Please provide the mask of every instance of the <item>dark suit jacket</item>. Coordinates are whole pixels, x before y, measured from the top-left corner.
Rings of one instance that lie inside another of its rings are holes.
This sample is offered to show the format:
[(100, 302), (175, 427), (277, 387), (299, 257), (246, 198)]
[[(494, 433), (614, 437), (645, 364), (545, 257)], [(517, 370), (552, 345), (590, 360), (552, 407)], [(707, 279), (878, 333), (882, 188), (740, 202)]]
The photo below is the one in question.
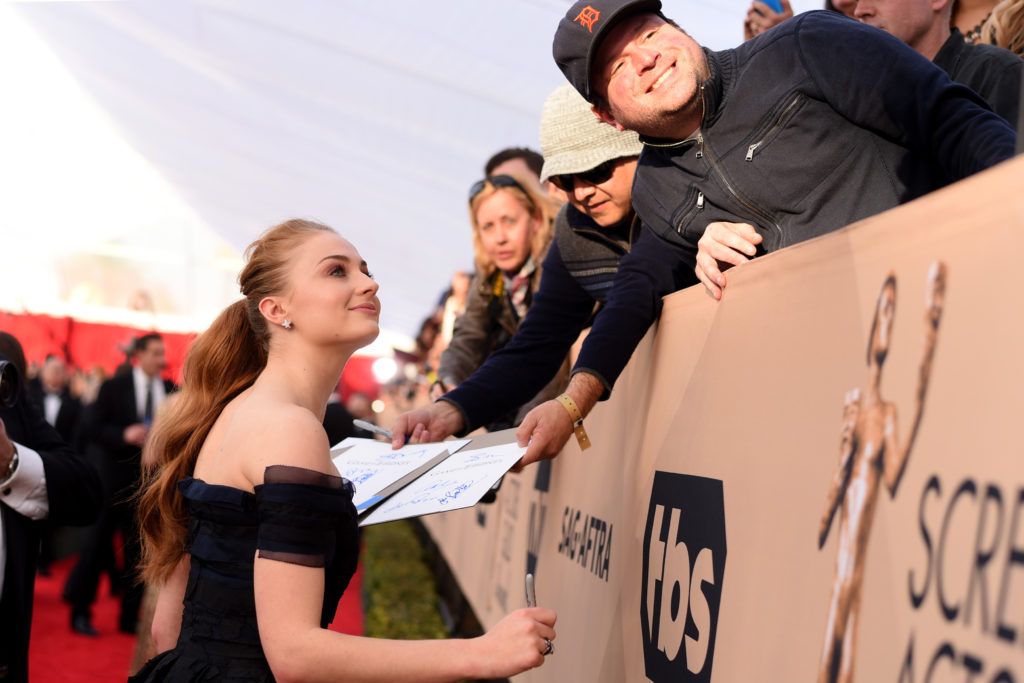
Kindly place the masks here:
[(325, 431), (332, 446), (350, 436), (367, 436), (360, 431), (353, 426), (353, 416), (342, 403), (333, 402), (327, 404), (323, 424)]
[(967, 86), (983, 97), (995, 113), (1003, 117), (1012, 126), (1017, 126), (1020, 109), (1022, 81), (1024, 77), (1024, 60), (1011, 51), (993, 45), (983, 44), (968, 44), (959, 30), (954, 27), (950, 36), (933, 59), (934, 64), (943, 69), (953, 81)]
[[(70, 444), (76, 445), (76, 438), (83, 408), (80, 400), (72, 396), (66, 387), (61, 393), (61, 404), (57, 415), (55, 427), (57, 431), (64, 440)], [(36, 379), (28, 383), (29, 394), (41, 414), (45, 415), (44, 402), (44, 391), (41, 383)]]
[[(113, 377), (102, 384), (95, 402), (86, 407), (83, 418), (82, 437), (88, 448), (101, 450), (98, 461), (101, 465), (101, 475), (110, 500), (118, 502), (133, 494), (138, 485), (141, 473), (140, 464), (141, 449), (125, 442), (123, 436), (126, 427), (140, 422), (136, 401), (133, 374), (130, 372)], [(169, 395), (175, 388), (171, 381), (164, 380), (165, 391)]]
[[(23, 393), (18, 403), (11, 409), (0, 408), (0, 415), (10, 439), (38, 452), (43, 462), (49, 507), (48, 520), (60, 525), (84, 525), (92, 523), (98, 515), (102, 505), (101, 485), (96, 470), (78, 453), (69, 446)], [(6, 549), (3, 592), (0, 602), (0, 667), (7, 666), (7, 681), (27, 681), (28, 651), (36, 563), (39, 547), (39, 523), (3, 506), (3, 527)]]

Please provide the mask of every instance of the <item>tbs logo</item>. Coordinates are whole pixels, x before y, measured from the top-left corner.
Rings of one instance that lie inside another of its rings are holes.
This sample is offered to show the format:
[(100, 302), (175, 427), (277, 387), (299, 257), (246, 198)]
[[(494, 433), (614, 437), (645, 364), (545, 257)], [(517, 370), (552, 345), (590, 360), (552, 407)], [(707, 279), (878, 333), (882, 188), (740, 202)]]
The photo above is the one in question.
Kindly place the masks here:
[(641, 598), (641, 622), (644, 641), (645, 673), (655, 683), (670, 681), (710, 682), (715, 639), (726, 559), (726, 543), (722, 481), (659, 471), (655, 473), (644, 538), (643, 579)]

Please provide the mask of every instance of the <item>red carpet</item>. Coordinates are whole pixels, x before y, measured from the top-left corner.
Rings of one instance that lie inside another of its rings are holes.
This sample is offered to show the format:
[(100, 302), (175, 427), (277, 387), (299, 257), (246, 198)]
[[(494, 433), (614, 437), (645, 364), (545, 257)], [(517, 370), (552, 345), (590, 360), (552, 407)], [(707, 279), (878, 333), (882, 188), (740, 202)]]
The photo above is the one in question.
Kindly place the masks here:
[[(109, 584), (104, 576), (100, 587), (100, 597), (93, 609), (93, 623), (101, 635), (95, 639), (72, 633), (69, 626), (69, 608), (61, 599), (61, 590), (75, 558), (69, 558), (53, 564), (51, 577), (37, 577), (30, 651), (30, 679), (32, 683), (106, 683), (126, 680), (135, 645), (135, 637), (122, 634), (117, 630), (118, 600), (109, 595)], [(363, 634), (363, 616), (361, 600), (361, 565), (340, 602), (331, 630), (358, 635)]]

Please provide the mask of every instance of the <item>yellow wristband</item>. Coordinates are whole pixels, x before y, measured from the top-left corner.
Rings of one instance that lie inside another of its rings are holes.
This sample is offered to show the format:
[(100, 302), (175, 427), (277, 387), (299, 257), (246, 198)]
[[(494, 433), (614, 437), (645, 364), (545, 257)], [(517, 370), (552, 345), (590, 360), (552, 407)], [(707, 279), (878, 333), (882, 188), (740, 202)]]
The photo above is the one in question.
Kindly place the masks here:
[(583, 424), (583, 416), (573, 398), (564, 392), (555, 399), (567, 410), (573, 423), (574, 431), (578, 444), (581, 450), (585, 450), (592, 446)]

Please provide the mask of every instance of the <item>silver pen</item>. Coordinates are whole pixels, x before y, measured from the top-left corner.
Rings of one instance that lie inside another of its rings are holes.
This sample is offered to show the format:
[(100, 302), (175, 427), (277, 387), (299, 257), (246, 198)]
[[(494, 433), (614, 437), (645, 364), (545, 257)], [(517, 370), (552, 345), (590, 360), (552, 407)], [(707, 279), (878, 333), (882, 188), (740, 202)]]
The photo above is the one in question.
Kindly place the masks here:
[(393, 435), (391, 431), (364, 420), (358, 419), (354, 419), (352, 424), (356, 427), (374, 434), (385, 437), (389, 441), (393, 439)]

